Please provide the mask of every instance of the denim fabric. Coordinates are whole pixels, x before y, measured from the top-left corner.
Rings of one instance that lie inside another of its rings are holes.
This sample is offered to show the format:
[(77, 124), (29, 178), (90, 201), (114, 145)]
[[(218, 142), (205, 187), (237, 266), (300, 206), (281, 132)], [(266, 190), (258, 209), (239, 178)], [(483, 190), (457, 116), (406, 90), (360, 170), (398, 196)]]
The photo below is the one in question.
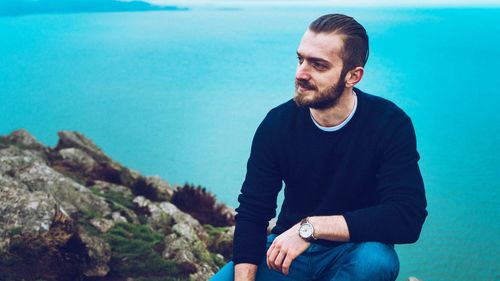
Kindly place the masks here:
[[(376, 242), (364, 242), (362, 243), (346, 243), (336, 247), (327, 247), (312, 243), (309, 248), (292, 262), (288, 276), (268, 268), (264, 256), (258, 267), (256, 281), (357, 281), (362, 281), (366, 280), (375, 281), (395, 281), (399, 271), (399, 261), (393, 245)], [(233, 262), (229, 262), (217, 273), (209, 281), (234, 281), (234, 266)], [(268, 236), (267, 245), (268, 249), (277, 235), (272, 234)]]

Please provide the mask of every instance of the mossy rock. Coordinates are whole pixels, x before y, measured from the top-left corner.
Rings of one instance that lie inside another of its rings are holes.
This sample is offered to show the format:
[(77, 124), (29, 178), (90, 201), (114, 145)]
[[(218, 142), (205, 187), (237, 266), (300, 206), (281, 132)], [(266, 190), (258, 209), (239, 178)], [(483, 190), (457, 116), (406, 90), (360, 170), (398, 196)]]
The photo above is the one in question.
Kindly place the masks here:
[(121, 211), (125, 209), (133, 209), (134, 207), (133, 198), (124, 194), (121, 192), (110, 190), (102, 190), (98, 188), (94, 187), (90, 188), (91, 192), (96, 195), (102, 197), (109, 203), (111, 203), (111, 207), (112, 211)]
[(110, 276), (142, 278), (136, 280), (165, 280), (169, 281), (178, 280), (189, 280), (188, 276), (183, 273), (174, 262), (164, 259), (161, 254), (163, 247), (163, 236), (156, 232), (146, 225), (136, 225), (128, 223), (117, 223), (109, 232), (103, 235), (104, 239), (111, 245), (112, 251), (112, 256), (110, 264)]
[[(208, 235), (207, 248), (210, 252), (218, 253), (224, 256), (225, 262), (227, 262), (232, 259), (233, 236), (231, 230), (230, 232), (230, 227), (215, 227), (208, 224), (204, 224), (204, 229)], [(220, 262), (217, 260), (213, 261), (217, 264)]]

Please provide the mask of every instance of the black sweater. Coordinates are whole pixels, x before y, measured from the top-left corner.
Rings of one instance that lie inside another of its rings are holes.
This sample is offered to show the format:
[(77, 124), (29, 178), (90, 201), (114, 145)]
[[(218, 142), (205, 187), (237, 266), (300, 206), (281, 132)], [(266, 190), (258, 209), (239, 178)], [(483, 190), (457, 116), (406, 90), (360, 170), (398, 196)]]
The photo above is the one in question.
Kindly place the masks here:
[[(375, 241), (400, 244), (416, 242), (427, 214), (424, 187), (418, 164), (419, 155), (416, 149), (416, 138), (410, 118), (399, 108), (391, 102), (355, 89), (358, 99), (357, 109), (350, 121), (338, 131), (328, 132), (319, 129), (312, 121), (309, 110), (298, 106), (291, 100), (271, 110), (260, 125), (255, 134), (247, 167), (247, 173), (238, 200), (240, 204), (237, 211), (233, 251), (233, 262), (258, 264), (265, 252), (266, 232), (269, 220), (276, 215), (276, 199), (284, 181), (285, 185), (285, 198), (273, 233), (280, 234), (307, 216), (334, 215), (343, 215), (347, 222), (351, 242)], [(342, 242), (319, 240), (315, 243), (334, 246)]]

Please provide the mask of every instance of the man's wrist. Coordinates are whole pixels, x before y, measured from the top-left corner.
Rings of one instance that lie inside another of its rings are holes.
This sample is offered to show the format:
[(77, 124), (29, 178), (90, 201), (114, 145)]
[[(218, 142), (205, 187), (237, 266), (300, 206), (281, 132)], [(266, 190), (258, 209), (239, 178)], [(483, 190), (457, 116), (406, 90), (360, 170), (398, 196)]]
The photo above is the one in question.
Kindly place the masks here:
[(350, 240), (349, 230), (346, 222), (344, 217), (340, 215), (335, 215), (331, 216), (319, 216), (309, 217), (309, 222), (314, 226), (315, 234), (314, 234), (317, 239), (320, 239), (333, 241), (346, 242)]

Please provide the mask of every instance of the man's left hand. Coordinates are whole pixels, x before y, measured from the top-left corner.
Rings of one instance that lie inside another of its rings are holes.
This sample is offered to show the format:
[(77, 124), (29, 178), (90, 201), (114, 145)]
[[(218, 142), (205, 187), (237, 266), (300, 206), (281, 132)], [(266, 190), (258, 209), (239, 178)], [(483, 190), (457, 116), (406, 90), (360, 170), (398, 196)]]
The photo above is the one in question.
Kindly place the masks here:
[(300, 224), (297, 224), (285, 232), (275, 238), (275, 239), (270, 247), (267, 252), (267, 263), (268, 267), (281, 272), (286, 275), (288, 275), (289, 269), (291, 264), (293, 260), (301, 254), (309, 247), (310, 243), (302, 239), (299, 235), (299, 230)]

